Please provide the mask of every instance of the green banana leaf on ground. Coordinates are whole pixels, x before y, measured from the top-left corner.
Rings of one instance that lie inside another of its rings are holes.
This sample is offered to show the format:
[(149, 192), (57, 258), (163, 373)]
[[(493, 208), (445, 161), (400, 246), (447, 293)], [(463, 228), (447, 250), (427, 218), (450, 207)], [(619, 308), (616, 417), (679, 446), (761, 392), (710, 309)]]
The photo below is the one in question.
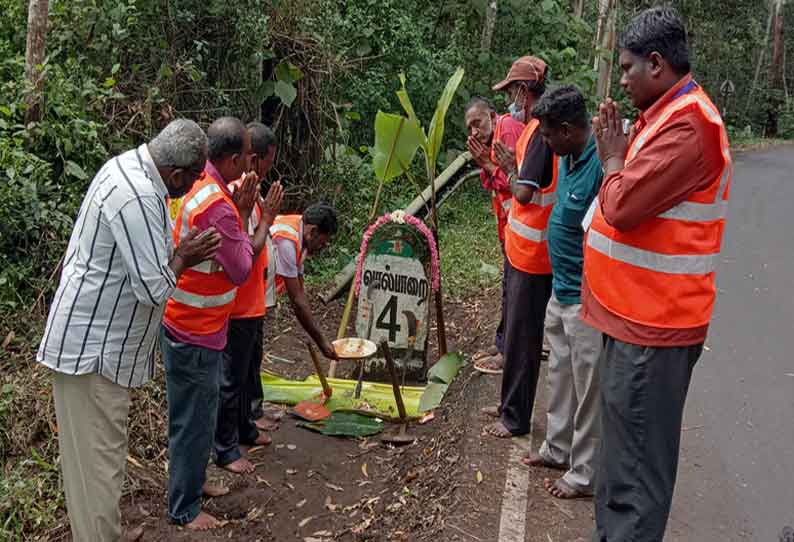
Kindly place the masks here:
[[(328, 379), (328, 382), (334, 393), (325, 406), (332, 412), (340, 411), (355, 412), (362, 414), (396, 420), (398, 416), (397, 409), (391, 384), (376, 383), (364, 381), (360, 398), (356, 399), (354, 395), (356, 380)], [(439, 405), (449, 384), (453, 381), (463, 363), (461, 354), (446, 354), (428, 372), (428, 387), (408, 386), (400, 387), (408, 418), (418, 418)], [(311, 375), (303, 381), (290, 380), (269, 372), (263, 372), (261, 376), (264, 400), (273, 403), (294, 405), (304, 400), (317, 400), (323, 391), (317, 375)]]
[(330, 417), (319, 422), (298, 422), (298, 426), (312, 430), (328, 436), (368, 437), (380, 433), (383, 429), (384, 423), (381, 419), (352, 412), (337, 412), (332, 413)]

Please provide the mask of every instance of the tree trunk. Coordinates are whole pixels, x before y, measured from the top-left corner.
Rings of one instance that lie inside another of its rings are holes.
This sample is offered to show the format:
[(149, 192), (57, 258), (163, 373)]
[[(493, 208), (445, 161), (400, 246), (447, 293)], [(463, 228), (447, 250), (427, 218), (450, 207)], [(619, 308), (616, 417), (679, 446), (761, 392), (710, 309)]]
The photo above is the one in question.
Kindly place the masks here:
[(27, 105), (26, 122), (34, 122), (41, 119), (41, 98), (44, 81), (39, 66), (44, 62), (46, 37), (48, 26), (48, 14), (49, 0), (29, 0), (28, 22), (27, 31), (25, 76), (31, 88), (26, 100)]
[(597, 55), (596, 64), (598, 71), (598, 81), (596, 90), (596, 94), (599, 99), (604, 99), (610, 95), (612, 71), (614, 62), (614, 57), (616, 41), (616, 25), (618, 4), (618, 0), (602, 0), (602, 5), (606, 3), (606, 11), (601, 32), (602, 34), (599, 46), (601, 52)]
[(497, 0), (488, 0), (486, 7), (485, 19), (481, 39), (481, 52), (489, 52), (491, 49), (493, 39), (493, 35), (497, 16)]
[(783, 87), (782, 80), (783, 82), (784, 34), (784, 4), (783, 0), (774, 0), (773, 13), (773, 46), (772, 57), (769, 72), (769, 96), (768, 103), (766, 132), (769, 137), (776, 137), (778, 132), (777, 121), (778, 113), (782, 104)]
[(767, 46), (771, 33), (774, 14), (774, 3), (778, 0), (770, 0), (769, 13), (764, 41), (761, 45), (752, 85), (749, 90), (745, 114), (748, 112), (752, 103), (753, 94), (757, 86), (763, 64)]
[(575, 16), (581, 18), (583, 17), (584, 5), (584, 0), (572, 0), (572, 9)]
[(593, 56), (593, 67), (594, 71), (598, 71), (600, 58), (599, 49), (601, 45), (604, 30), (609, 8), (610, 0), (598, 0), (598, 13), (596, 27), (596, 32), (594, 37), (593, 46), (594, 55)]

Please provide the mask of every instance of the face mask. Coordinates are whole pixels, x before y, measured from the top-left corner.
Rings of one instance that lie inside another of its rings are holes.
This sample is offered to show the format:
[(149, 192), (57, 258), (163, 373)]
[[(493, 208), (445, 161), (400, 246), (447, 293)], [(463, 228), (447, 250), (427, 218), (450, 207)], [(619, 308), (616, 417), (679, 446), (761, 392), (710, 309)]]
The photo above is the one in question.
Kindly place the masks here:
[(514, 102), (509, 105), (509, 112), (512, 118), (518, 121), (523, 122), (524, 118), (524, 111), (517, 106), (516, 102)]
[(519, 89), (512, 104), (508, 108), (511, 115), (514, 120), (521, 122), (525, 122), (525, 112), (523, 108), (519, 108), (519, 103), (524, 104), (524, 88), (522, 85)]

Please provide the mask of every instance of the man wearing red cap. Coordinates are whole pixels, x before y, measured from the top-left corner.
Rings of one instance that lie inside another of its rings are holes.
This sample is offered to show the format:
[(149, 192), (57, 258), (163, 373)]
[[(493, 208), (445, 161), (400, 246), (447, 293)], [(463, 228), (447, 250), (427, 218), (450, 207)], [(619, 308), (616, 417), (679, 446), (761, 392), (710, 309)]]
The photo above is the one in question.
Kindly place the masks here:
[(514, 61), (506, 78), (492, 88), (497, 91), (503, 91), (507, 94), (511, 114), (516, 121), (528, 123), (516, 145), (515, 154), (498, 141), (494, 145), (495, 157), (503, 171), (507, 173), (513, 195), (505, 231), (506, 276), (507, 302), (505, 312), (504, 362), (500, 406), (483, 409), (485, 413), (499, 419), (484, 428), (484, 433), (503, 438), (522, 435), (529, 433), (532, 408), (538, 379), (543, 340), (544, 317), (552, 286), (551, 269), (546, 240), (547, 225), (555, 199), (557, 169), (556, 158), (541, 136), (538, 121), (530, 118), (529, 112), (545, 90), (548, 68), (543, 60), (532, 56), (526, 56)]

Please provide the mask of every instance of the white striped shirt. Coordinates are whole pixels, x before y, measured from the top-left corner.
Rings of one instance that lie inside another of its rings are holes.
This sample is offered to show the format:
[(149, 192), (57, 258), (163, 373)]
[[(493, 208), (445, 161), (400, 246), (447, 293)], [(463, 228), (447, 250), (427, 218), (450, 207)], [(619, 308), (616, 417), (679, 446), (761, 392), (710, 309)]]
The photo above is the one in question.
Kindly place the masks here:
[(38, 361), (56, 371), (73, 375), (97, 373), (124, 387), (139, 387), (154, 375), (154, 348), (165, 305), (175, 286), (176, 279), (168, 264), (174, 250), (171, 228), (166, 205), (167, 189), (146, 147), (143, 145), (108, 161), (94, 178), (83, 201), (66, 252), (59, 286), (53, 299), (46, 328), (37, 356)]

